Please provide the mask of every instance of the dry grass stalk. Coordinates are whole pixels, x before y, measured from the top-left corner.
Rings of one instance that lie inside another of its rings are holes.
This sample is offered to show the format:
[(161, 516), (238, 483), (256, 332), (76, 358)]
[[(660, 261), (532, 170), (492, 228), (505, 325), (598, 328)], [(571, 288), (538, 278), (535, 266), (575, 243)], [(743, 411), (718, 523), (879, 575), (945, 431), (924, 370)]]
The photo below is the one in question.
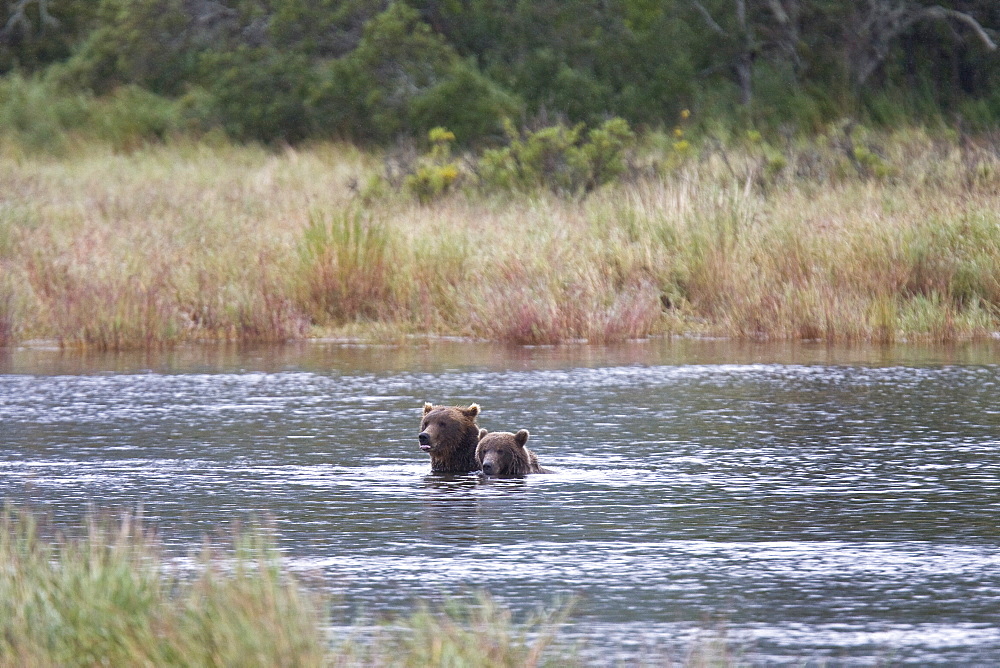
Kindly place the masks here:
[(462, 335), (516, 343), (552, 343), (581, 339), (608, 342), (667, 333), (690, 332), (751, 338), (895, 341), (917, 339), (945, 341), (986, 336), (1000, 328), (1000, 162), (995, 151), (965, 149), (915, 130), (867, 140), (881, 144), (859, 173), (835, 142), (789, 145), (779, 159), (750, 147), (715, 149), (597, 191), (581, 202), (547, 194), (507, 196), (457, 192), (423, 205), (401, 192), (363, 199), (356, 190), (380, 168), (378, 159), (335, 144), (271, 154), (260, 149), (178, 143), (148, 147), (123, 156), (94, 146), (58, 160), (15, 151), (0, 159), (0, 185), (7, 199), (0, 211), (0, 337), (7, 342), (38, 337), (99, 348), (154, 347), (189, 339), (282, 340), (318, 334), (360, 331)]

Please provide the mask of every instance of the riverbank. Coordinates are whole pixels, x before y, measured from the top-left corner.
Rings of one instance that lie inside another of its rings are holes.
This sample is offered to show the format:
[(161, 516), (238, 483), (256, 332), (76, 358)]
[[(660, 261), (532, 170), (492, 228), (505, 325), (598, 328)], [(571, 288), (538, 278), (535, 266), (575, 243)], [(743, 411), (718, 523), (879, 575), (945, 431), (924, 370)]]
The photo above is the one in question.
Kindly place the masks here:
[(63, 346), (105, 349), (156, 348), (192, 340), (278, 341), (329, 336), (387, 341), (414, 335), (458, 336), (519, 344), (539, 344), (583, 340), (600, 343), (663, 335), (694, 334), (750, 339), (894, 342), (908, 340), (941, 342), (991, 337), (1000, 327), (1000, 160), (996, 143), (912, 129), (885, 136), (833, 128), (824, 136), (772, 145), (755, 136), (695, 145), (648, 136), (625, 176), (581, 198), (541, 190), (498, 193), (477, 188), (473, 180), (423, 202), (385, 177), (392, 160), (336, 143), (275, 151), (211, 142), (154, 144), (123, 153), (89, 143), (56, 158), (5, 145), (0, 161), (0, 346), (47, 338)]

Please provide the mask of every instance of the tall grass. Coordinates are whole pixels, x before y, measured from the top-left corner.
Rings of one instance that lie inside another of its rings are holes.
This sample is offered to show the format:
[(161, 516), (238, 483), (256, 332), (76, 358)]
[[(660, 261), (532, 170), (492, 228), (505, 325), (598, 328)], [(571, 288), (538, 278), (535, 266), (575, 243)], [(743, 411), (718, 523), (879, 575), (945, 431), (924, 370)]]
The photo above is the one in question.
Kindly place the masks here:
[(833, 128), (826, 135), (769, 146), (758, 137), (689, 145), (681, 152), (653, 136), (647, 139), (644, 168), (579, 200), (544, 192), (498, 195), (466, 189), (422, 204), (404, 191), (358, 192), (384, 169), (377, 157), (337, 143), (276, 151), (184, 140), (120, 149), (106, 143), (82, 143), (62, 157), (22, 150), (9, 138), (0, 159), (0, 270), (0, 335), (8, 341), (50, 337), (70, 346), (109, 348), (154, 347), (192, 339), (277, 341), (319, 335), (442, 334), (533, 344), (580, 340), (607, 342), (673, 332), (752, 338), (845, 341), (952, 340), (991, 336), (1000, 324), (1000, 137), (960, 138), (913, 128), (883, 136)]
[(428, 666), (479, 666), (521, 668), (582, 665), (575, 657), (572, 648), (559, 644), (559, 632), (572, 610), (572, 605), (563, 605), (552, 611), (539, 613), (520, 623), (514, 622), (510, 611), (501, 606), (489, 595), (480, 592), (470, 604), (451, 598), (436, 608), (422, 602), (411, 614), (385, 621), (376, 633), (363, 643), (354, 642), (343, 645), (339, 651), (345, 664), (410, 668), (420, 668)]
[[(188, 559), (170, 558), (155, 534), (136, 515), (117, 520), (91, 514), (80, 531), (57, 530), (33, 513), (8, 507), (0, 514), (0, 667), (83, 666), (105, 665), (120, 666), (472, 666), (490, 668), (585, 665), (559, 635), (573, 608), (567, 604), (517, 623), (509, 611), (483, 593), (470, 603), (451, 598), (440, 606), (418, 605), (413, 612), (379, 622), (375, 629), (362, 625), (333, 636), (327, 598), (290, 575), (267, 532), (253, 528), (235, 531), (228, 546), (206, 544)], [(729, 665), (725, 652), (707, 644), (692, 647), (690, 665), (709, 665), (701, 659), (710, 653), (713, 665)]]
[(321, 600), (307, 593), (282, 570), (275, 551), (258, 532), (246, 532), (236, 536), (233, 548), (223, 555), (207, 548), (197, 556), (193, 573), (185, 576), (167, 567), (156, 538), (135, 516), (118, 523), (91, 516), (82, 534), (73, 537), (41, 526), (31, 514), (5, 509), (0, 523), (0, 666), (180, 665), (322, 666), (328, 653), (328, 641), (322, 630)]
[(303, 306), (321, 324), (362, 319), (377, 319), (388, 316), (395, 310), (396, 292), (392, 262), (400, 252), (392, 246), (396, 239), (386, 222), (354, 209), (332, 212), (331, 219), (320, 213), (311, 214), (300, 244), (300, 260), (299, 273), (304, 284)]

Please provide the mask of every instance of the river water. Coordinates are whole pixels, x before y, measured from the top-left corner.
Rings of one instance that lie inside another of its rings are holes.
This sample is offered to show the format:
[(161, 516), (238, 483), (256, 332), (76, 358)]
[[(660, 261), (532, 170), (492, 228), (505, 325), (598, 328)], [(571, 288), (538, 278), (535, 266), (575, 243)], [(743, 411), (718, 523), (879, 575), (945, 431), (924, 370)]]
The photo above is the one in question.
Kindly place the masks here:
[[(723, 638), (732, 656), (748, 663), (779, 665), (998, 665), (1000, 660), (1000, 343), (941, 348), (837, 348), (804, 344), (780, 346), (677, 340), (602, 347), (504, 348), (457, 342), (380, 347), (314, 343), (262, 349), (199, 346), (146, 355), (85, 355), (27, 348), (0, 353), (0, 492), (5, 500), (41, 509), (60, 521), (75, 522), (90, 509), (141, 509), (169, 546), (189, 547), (237, 519), (270, 517), (291, 570), (321, 577), (335, 598), (335, 616), (345, 622), (410, 611), (414, 603), (488, 591), (518, 615), (579, 599), (562, 637), (580, 644), (580, 656), (601, 665), (633, 662), (654, 653), (676, 656), (700, 638)], [(416, 440), (424, 401), (453, 404), (481, 403), (480, 425), (492, 430), (531, 429), (530, 446), (555, 474), (510, 481), (481, 481), (475, 476), (433, 476)]]

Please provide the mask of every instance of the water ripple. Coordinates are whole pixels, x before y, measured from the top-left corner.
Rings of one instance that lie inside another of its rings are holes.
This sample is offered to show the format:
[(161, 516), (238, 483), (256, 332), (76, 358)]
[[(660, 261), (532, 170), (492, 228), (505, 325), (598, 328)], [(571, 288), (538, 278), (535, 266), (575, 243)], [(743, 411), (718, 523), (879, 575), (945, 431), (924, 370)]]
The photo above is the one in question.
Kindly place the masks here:
[[(1000, 603), (1000, 410), (998, 365), (592, 363), (458, 364), (356, 369), (334, 357), (325, 368), (207, 373), (0, 374), (0, 489), (5, 499), (43, 507), (57, 519), (71, 521), (91, 507), (140, 507), (179, 553), (217, 527), (252, 516), (271, 518), (293, 570), (324, 572), (344, 614), (405, 611), (414, 599), (488, 588), (516, 611), (531, 611), (561, 596), (582, 596), (578, 620), (566, 630), (597, 658), (627, 662), (653, 647), (683, 645), (705, 632), (704, 620), (721, 619), (720, 633), (753, 663), (798, 664), (812, 660), (864, 666), (881, 660), (918, 665), (1000, 662), (995, 613)], [(492, 430), (531, 429), (530, 447), (555, 474), (503, 481), (429, 475), (427, 457), (415, 443), (423, 402), (482, 404), (481, 425)]]

